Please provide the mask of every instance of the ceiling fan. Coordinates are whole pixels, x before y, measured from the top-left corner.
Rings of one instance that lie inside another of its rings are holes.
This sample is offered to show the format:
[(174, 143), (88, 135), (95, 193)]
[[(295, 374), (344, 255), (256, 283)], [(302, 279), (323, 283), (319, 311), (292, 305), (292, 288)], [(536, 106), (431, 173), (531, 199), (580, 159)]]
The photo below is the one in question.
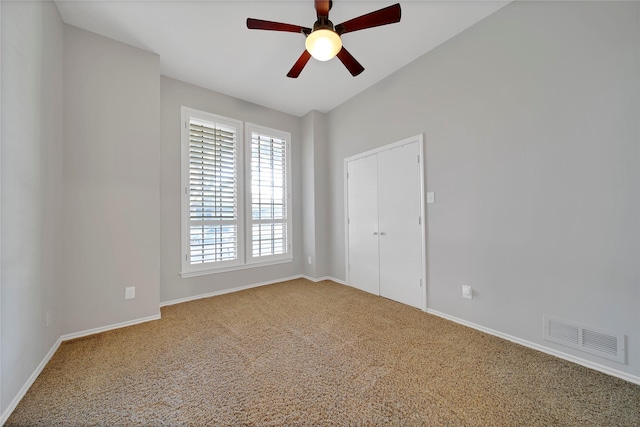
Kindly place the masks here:
[(301, 33), (306, 36), (305, 50), (288, 73), (287, 76), (291, 78), (297, 78), (309, 60), (312, 56), (321, 61), (325, 61), (337, 56), (353, 76), (359, 75), (365, 68), (342, 46), (341, 35), (346, 33), (399, 22), (401, 17), (401, 9), (399, 4), (394, 5), (369, 13), (334, 26), (329, 19), (329, 14), (333, 1), (329, 0), (315, 0), (317, 19), (312, 28), (295, 25), (250, 18), (247, 19), (247, 28), (252, 29)]

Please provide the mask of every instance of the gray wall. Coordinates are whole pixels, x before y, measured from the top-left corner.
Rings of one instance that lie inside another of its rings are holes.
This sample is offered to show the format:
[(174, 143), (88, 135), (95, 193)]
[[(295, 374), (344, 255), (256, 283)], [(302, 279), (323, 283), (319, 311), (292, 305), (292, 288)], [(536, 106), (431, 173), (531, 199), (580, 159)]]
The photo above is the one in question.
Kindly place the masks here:
[[(1, 6), (2, 56), (2, 114), (1, 217), (2, 221), (1, 308), (1, 368), (0, 413), (4, 414), (12, 401), (61, 335), (61, 312), (56, 289), (58, 275), (61, 208), (63, 120), (62, 114), (63, 94), (63, 23), (53, 2), (3, 2)], [(45, 314), (49, 310), (52, 314), (52, 325), (46, 328)]]
[[(161, 194), (161, 301), (165, 302), (243, 286), (276, 280), (299, 274), (302, 270), (302, 210), (301, 145), (301, 120), (297, 117), (256, 105), (163, 76), (161, 80), (161, 155), (162, 161)], [(290, 132), (292, 140), (292, 169), (293, 225), (294, 239), (293, 244), (294, 262), (264, 267), (247, 269), (182, 279), (179, 274), (181, 269), (180, 184), (180, 109), (183, 105), (189, 107), (236, 119)]]
[(317, 277), (316, 270), (316, 238), (315, 215), (315, 185), (314, 185), (316, 174), (314, 160), (315, 130), (316, 126), (315, 123), (316, 111), (311, 111), (302, 118), (301, 158), (302, 182), (304, 190), (302, 193), (303, 215), (303, 274), (309, 277)]
[[(160, 256), (160, 101), (159, 56), (71, 26), (65, 26), (64, 177), (64, 233), (63, 246), (64, 258), (63, 293), (65, 313), (62, 333), (72, 333), (134, 320), (159, 314)], [(136, 299), (124, 300), (125, 286), (136, 286)]]
[[(344, 279), (343, 185), (342, 160), (348, 156), (423, 132), (426, 143), (426, 189), (436, 193), (436, 203), (428, 206), (427, 256), (428, 308), (638, 376), (640, 372), (640, 199), (639, 128), (640, 106), (640, 18), (639, 2), (514, 2), (328, 114), (328, 135), (331, 171), (331, 275)], [(628, 364), (624, 365), (542, 341), (542, 314), (546, 314), (627, 335)], [(470, 301), (461, 298), (461, 284), (473, 285), (476, 297)]]
[(317, 111), (311, 111), (302, 118), (303, 133), (302, 144), (302, 182), (304, 190), (302, 194), (303, 212), (303, 242), (304, 246), (303, 273), (312, 278), (321, 278), (328, 275), (327, 256), (327, 214), (327, 208), (326, 204), (327, 196), (327, 164), (326, 115)]
[(329, 207), (327, 203), (330, 199), (328, 185), (329, 181), (327, 127), (326, 114), (314, 111), (314, 148), (313, 152), (315, 176), (313, 184), (314, 192), (314, 206), (315, 212), (313, 226), (315, 230), (316, 255), (314, 261), (317, 278), (325, 277), (329, 275), (328, 253), (328, 239), (330, 235), (329, 229), (330, 225), (328, 219)]

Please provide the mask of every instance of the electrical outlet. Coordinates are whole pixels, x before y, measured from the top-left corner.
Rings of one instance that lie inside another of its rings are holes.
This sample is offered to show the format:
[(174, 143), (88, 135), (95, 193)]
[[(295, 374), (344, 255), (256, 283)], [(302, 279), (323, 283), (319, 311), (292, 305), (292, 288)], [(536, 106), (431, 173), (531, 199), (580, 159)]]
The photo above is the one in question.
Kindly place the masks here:
[(135, 297), (135, 287), (126, 287), (125, 290), (125, 299), (134, 299)]
[(307, 261), (310, 266), (312, 263), (312, 258), (313, 257), (309, 256)]
[(52, 316), (51, 311), (47, 311), (45, 314), (45, 319), (46, 327), (50, 327), (52, 322)]
[(473, 294), (472, 287), (468, 285), (462, 285), (462, 294), (463, 298), (469, 299), (473, 299)]
[(427, 192), (426, 197), (427, 195), (426, 199), (428, 204), (432, 204), (435, 203), (435, 193), (433, 192)]

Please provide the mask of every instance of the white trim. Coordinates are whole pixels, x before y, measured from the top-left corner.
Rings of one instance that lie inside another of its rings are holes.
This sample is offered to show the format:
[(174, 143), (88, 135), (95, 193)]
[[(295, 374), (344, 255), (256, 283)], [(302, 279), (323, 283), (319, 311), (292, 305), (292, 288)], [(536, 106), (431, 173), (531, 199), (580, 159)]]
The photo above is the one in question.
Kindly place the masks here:
[(28, 379), (9, 405), (0, 418), (0, 426), (4, 424), (8, 419), (19, 403), (33, 384), (44, 368), (53, 356), (59, 347), (62, 341), (62, 337), (60, 337), (52, 347), (47, 354)]
[[(3, 401), (2, 396), (2, 389), (3, 391), (2, 382), (2, 340), (0, 336), (0, 414), (2, 410), (1, 406)], [(0, 32), (0, 100), (2, 100), (2, 61), (3, 57), (1, 51), (2, 42), (1, 31)], [(2, 102), (0, 102), (0, 166), (2, 163), (2, 154), (1, 156), (2, 148), (2, 115), (1, 106)], [(1, 226), (2, 222), (1, 218), (2, 206), (0, 196), (0, 243), (2, 240), (2, 233)], [(1, 278), (2, 276), (0, 273), (0, 309), (2, 306), (2, 282)], [(3, 413), (0, 418), (0, 426), (2, 426), (6, 420)], [(2, 329), (2, 317), (0, 312), (0, 332)], [(2, 8), (0, 4), (0, 21), (1, 23)], [(2, 260), (1, 249), (0, 250), (0, 260)], [(0, 176), (2, 176), (1, 165), (0, 167)], [(0, 179), (0, 189), (2, 188), (1, 179)], [(5, 411), (10, 415), (11, 411)]]
[(422, 141), (423, 139), (423, 134), (421, 133), (408, 138), (407, 138), (391, 143), (363, 152), (345, 158), (344, 162), (355, 160), (373, 155), (409, 144), (417, 140)]
[(159, 320), (161, 318), (161, 314), (159, 313), (152, 316), (136, 319), (129, 321), (123, 322), (102, 327), (95, 328), (74, 333), (62, 335), (61, 338), (62, 341), (66, 341), (87, 336), (92, 335), (111, 330), (122, 328), (155, 320)]
[(281, 264), (289, 263), (293, 262), (293, 258), (287, 258), (283, 259), (260, 263), (245, 264), (241, 265), (236, 265), (231, 267), (210, 269), (205, 270), (180, 272), (181, 278), (187, 278), (219, 273), (253, 268), (257, 268)]
[(206, 298), (217, 296), (221, 295), (245, 290), (257, 287), (278, 283), (286, 281), (291, 280), (302, 278), (302, 275), (291, 276), (291, 277), (276, 279), (268, 281), (235, 287), (192, 296), (188, 297), (181, 298), (173, 300), (161, 302), (160, 307), (168, 306), (191, 301)]
[[(317, 283), (321, 281), (329, 280), (342, 285), (349, 286), (345, 281), (329, 276), (323, 276), (319, 278), (314, 278), (309, 276), (303, 275), (300, 276), (300, 277), (313, 282)], [(358, 288), (353, 288), (356, 289)]]
[(580, 365), (629, 382), (640, 385), (640, 376), (636, 376), (601, 364), (590, 361), (544, 346), (491, 329), (432, 309), (426, 309), (427, 313), (431, 314), (480, 331), (491, 335), (499, 337), (524, 346)]
[(343, 285), (348, 285), (343, 281), (329, 276), (325, 276), (320, 278), (314, 278), (304, 275), (297, 275), (293, 276), (263, 282), (246, 285), (197, 295), (163, 302), (160, 303), (160, 307), (168, 306), (200, 299), (212, 297), (245, 290), (258, 287), (294, 280), (302, 278), (316, 283), (325, 280), (330, 280)]
[(345, 273), (346, 283), (350, 283), (351, 279), (350, 272), (349, 245), (349, 212), (348, 205), (349, 201), (348, 180), (349, 179), (348, 170), (349, 161), (346, 157), (343, 161), (343, 217), (344, 233), (345, 267)]
[(418, 161), (419, 165), (420, 185), (420, 215), (421, 237), (422, 235), (421, 244), (422, 257), (421, 268), (422, 307), (422, 310), (426, 312), (428, 306), (427, 301), (427, 274), (426, 267), (427, 253), (426, 240), (427, 242), (426, 221), (427, 212), (425, 202), (425, 167), (426, 163), (424, 155), (424, 137), (422, 133), (413, 137), (418, 139), (419, 156)]

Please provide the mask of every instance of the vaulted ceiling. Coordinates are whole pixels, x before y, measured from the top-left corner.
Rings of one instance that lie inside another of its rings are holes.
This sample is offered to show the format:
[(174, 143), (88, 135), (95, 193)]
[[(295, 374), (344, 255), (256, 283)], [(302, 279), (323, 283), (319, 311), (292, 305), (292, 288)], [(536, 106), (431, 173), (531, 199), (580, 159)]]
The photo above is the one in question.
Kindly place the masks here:
[(334, 0), (329, 18), (336, 24), (400, 1), (403, 16), (400, 23), (344, 34), (342, 38), (344, 45), (366, 69), (362, 74), (353, 78), (337, 58), (323, 63), (312, 58), (297, 80), (285, 76), (304, 49), (305, 37), (301, 34), (246, 29), (246, 21), (248, 17), (312, 27), (316, 17), (312, 0), (197, 1), (175, 0), (170, 1), (142, 0), (109, 1), (95, 0), (91, 1), (55, 1), (65, 23), (156, 53), (160, 56), (160, 72), (164, 75), (267, 107), (299, 116), (313, 110), (327, 112), (504, 6), (509, 1), (426, 1), (414, 0), (370, 1)]

